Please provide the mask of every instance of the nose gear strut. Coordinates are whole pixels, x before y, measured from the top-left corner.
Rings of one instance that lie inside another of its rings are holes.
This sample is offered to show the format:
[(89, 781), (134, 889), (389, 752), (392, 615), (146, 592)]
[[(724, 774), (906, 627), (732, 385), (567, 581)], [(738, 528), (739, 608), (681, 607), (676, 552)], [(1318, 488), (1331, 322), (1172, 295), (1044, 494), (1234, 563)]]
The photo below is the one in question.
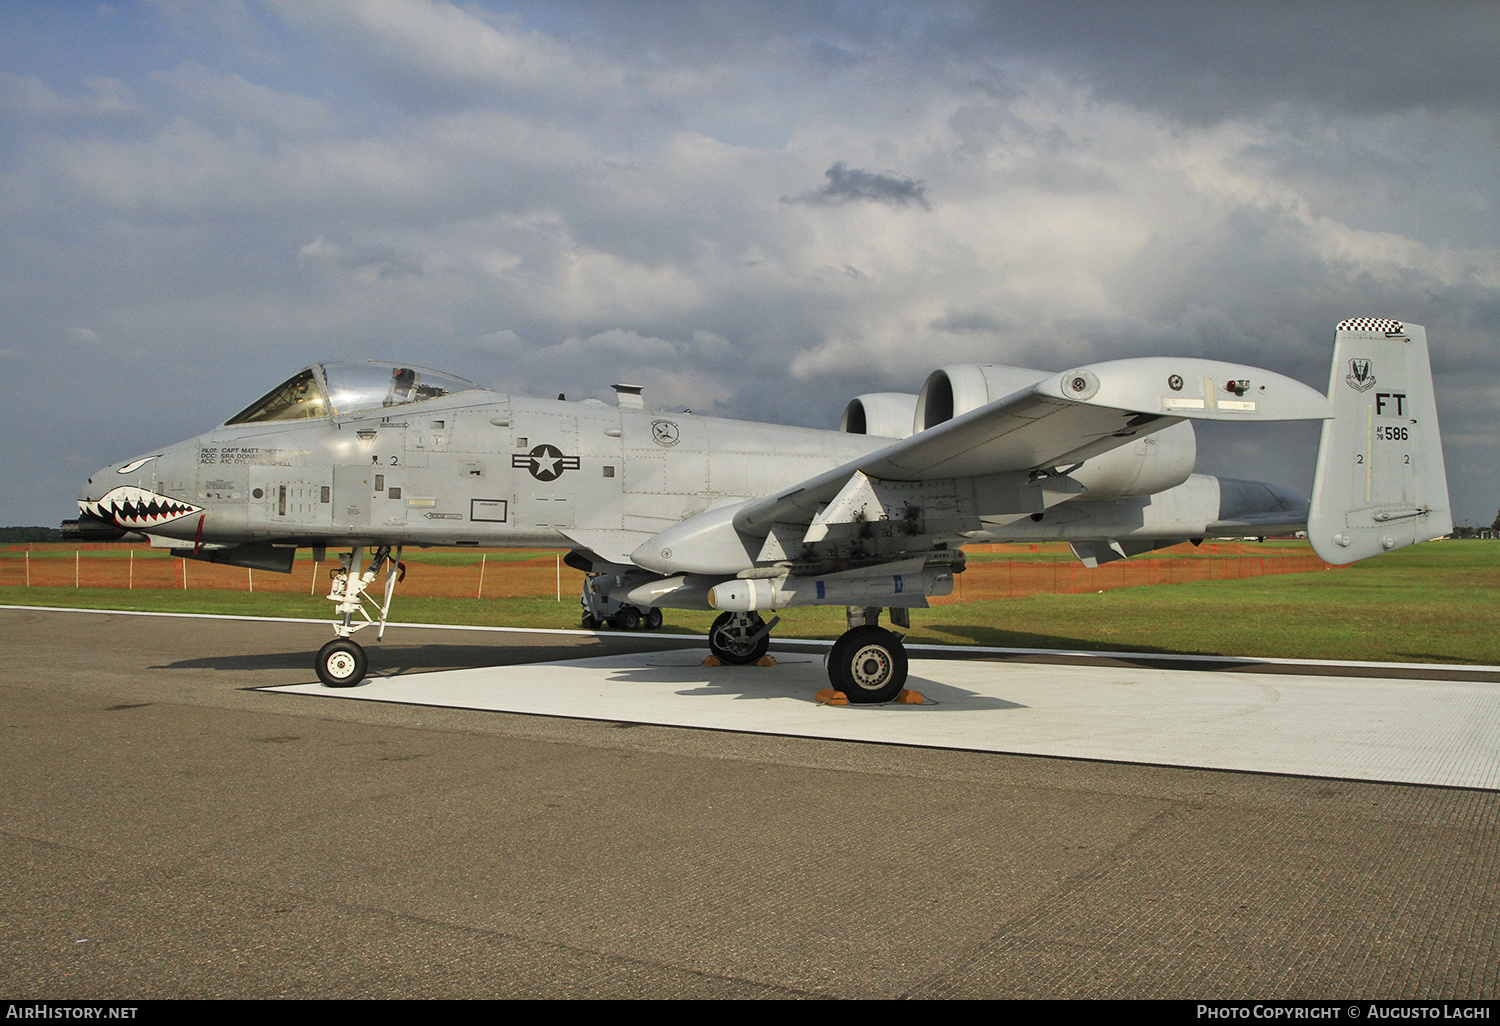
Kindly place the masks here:
[[(337, 637), (319, 650), (315, 669), (321, 681), (329, 687), (352, 687), (363, 681), (368, 665), (368, 658), (362, 647), (350, 639), (355, 632), (369, 626), (377, 627), (376, 640), (382, 639), (395, 587), (405, 577), (405, 566), (400, 560), (402, 546), (396, 546), (393, 558), (390, 546), (376, 547), (367, 569), (363, 565), (365, 546), (356, 546), (348, 555), (340, 555), (340, 569), (331, 572), (332, 585), (328, 599), (336, 603), (337, 620), (332, 624)], [(365, 592), (384, 573), (383, 599), (378, 603)]]

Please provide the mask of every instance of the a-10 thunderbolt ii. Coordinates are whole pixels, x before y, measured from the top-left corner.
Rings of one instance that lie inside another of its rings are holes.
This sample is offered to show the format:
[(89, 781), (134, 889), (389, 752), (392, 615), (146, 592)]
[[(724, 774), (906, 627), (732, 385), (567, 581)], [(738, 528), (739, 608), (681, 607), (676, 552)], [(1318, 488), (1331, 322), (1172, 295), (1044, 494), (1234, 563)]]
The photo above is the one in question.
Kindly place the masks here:
[[(328, 362), (307, 367), (207, 434), (100, 469), (83, 489), (74, 536), (99, 538), (137, 530), (177, 556), (289, 573), (297, 547), (348, 548), (332, 584), (336, 636), (316, 655), (316, 673), (331, 687), (362, 681), (368, 661), (353, 632), (386, 622), (403, 546), (567, 546), (569, 565), (585, 571), (584, 609), (716, 609), (709, 648), (725, 663), (752, 663), (766, 652), (777, 609), (822, 603), (847, 607), (847, 630), (831, 648), (827, 666), (832, 685), (856, 702), (888, 702), (902, 689), (908, 664), (899, 635), (877, 625), (883, 608), (896, 626), (909, 626), (909, 610), (951, 590), (968, 542), (1065, 540), (1090, 567), (1193, 539), (1306, 531), (1317, 554), (1340, 564), (1447, 534), (1452, 525), (1424, 328), (1392, 320), (1364, 318), (1338, 324), (1328, 395), (1263, 368), (1192, 358), (1139, 358), (1097, 363), (1057, 373), (1000, 365), (948, 366), (932, 372), (918, 394), (864, 394), (848, 403), (838, 432), (648, 411), (638, 388), (616, 385), (616, 404), (507, 396), (455, 376), (391, 362)], [(1324, 420), (1312, 501), (1272, 484), (1195, 474), (1194, 421)]]

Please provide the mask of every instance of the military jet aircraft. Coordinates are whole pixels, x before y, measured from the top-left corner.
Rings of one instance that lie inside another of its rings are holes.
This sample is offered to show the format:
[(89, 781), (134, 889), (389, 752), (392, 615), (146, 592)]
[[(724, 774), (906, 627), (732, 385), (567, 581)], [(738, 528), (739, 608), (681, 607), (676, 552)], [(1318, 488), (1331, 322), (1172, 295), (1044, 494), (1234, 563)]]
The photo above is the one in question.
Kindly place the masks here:
[[(1452, 525), (1424, 328), (1392, 320), (1361, 317), (1338, 324), (1328, 396), (1269, 370), (1197, 358), (1136, 358), (1090, 364), (1059, 373), (1002, 365), (951, 365), (932, 372), (918, 393), (862, 394), (847, 405), (837, 432), (650, 411), (636, 386), (616, 385), (616, 404), (511, 397), (449, 374), (392, 362), (327, 362), (303, 369), (218, 427), (199, 436), (101, 469), (82, 490), (73, 536), (107, 537), (138, 530), (177, 556), (289, 573), (297, 547), (347, 548), (332, 587), (335, 637), (316, 655), (316, 672), (328, 686), (353, 686), (366, 675), (367, 654), (350, 636), (365, 626), (385, 627), (404, 546), (560, 546), (585, 576), (584, 610), (716, 609), (708, 647), (725, 663), (750, 663), (765, 654), (779, 609), (807, 605), (844, 605), (848, 628), (828, 654), (829, 681), (856, 702), (888, 702), (904, 686), (908, 664), (899, 634), (878, 626), (884, 608), (895, 626), (909, 627), (909, 611), (951, 591), (968, 542), (1065, 540), (1090, 567), (1193, 539), (1306, 531), (1321, 558), (1341, 564), (1446, 534)], [(1324, 420), (1312, 501), (1276, 485), (1196, 474), (1193, 421)]]

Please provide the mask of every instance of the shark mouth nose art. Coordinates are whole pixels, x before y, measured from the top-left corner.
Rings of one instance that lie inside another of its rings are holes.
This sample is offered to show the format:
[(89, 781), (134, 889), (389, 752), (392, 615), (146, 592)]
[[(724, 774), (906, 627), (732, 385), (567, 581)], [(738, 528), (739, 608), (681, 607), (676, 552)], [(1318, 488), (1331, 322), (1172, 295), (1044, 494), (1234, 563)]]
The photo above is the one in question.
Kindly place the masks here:
[(204, 507), (159, 494), (134, 486), (118, 486), (95, 501), (79, 500), (79, 507), (83, 512), (128, 528), (146, 528), (162, 525), (202, 511)]

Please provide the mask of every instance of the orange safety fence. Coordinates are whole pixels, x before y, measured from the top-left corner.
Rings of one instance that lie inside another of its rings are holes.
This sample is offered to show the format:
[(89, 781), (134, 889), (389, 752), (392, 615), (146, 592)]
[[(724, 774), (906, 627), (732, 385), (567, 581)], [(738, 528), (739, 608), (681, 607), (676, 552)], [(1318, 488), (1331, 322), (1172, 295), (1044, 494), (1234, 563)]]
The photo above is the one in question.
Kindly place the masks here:
[(1022, 597), (1035, 594), (1082, 594), (1127, 587), (1238, 579), (1273, 574), (1302, 573), (1328, 569), (1330, 565), (1308, 551), (1265, 555), (1239, 554), (1210, 555), (1204, 558), (1136, 558), (1111, 562), (1092, 569), (1079, 562), (1037, 562), (1003, 561), (970, 562), (966, 571), (957, 577), (952, 595), (932, 600), (936, 604), (983, 599)]
[[(0, 586), (224, 590), (327, 595), (331, 585), (330, 574), (340, 567), (335, 554), (315, 563), (309, 554), (300, 553), (290, 574), (187, 560), (142, 545), (38, 546), (14, 546), (0, 557)], [(476, 551), (470, 559), (432, 563), (403, 556), (407, 573), (398, 590), (406, 596), (469, 598), (556, 597), (575, 597), (581, 589), (582, 574), (560, 563), (557, 553), (547, 552), (530, 559), (494, 558)]]
[[(1038, 553), (1065, 556), (1057, 560), (971, 558), (949, 597), (933, 599), (938, 604), (968, 600), (1021, 597), (1034, 594), (1078, 594), (1118, 588), (1317, 571), (1330, 568), (1304, 545), (1220, 543), (1162, 549), (1157, 555), (1117, 561), (1092, 569), (1072, 559), (1065, 544), (968, 546), (970, 556)], [(17, 545), (0, 554), (0, 586), (227, 590), (327, 595), (330, 573), (339, 566), (335, 555), (317, 563), (303, 550), (289, 574), (184, 560), (147, 546), (116, 543)], [(403, 557), (408, 573), (398, 589), (405, 596), (463, 598), (559, 597), (571, 600), (581, 589), (582, 573), (560, 563), (559, 553), (549, 551), (518, 559), (513, 551), (497, 559), (484, 552), (449, 553), (440, 562), (426, 562), (419, 555)]]

